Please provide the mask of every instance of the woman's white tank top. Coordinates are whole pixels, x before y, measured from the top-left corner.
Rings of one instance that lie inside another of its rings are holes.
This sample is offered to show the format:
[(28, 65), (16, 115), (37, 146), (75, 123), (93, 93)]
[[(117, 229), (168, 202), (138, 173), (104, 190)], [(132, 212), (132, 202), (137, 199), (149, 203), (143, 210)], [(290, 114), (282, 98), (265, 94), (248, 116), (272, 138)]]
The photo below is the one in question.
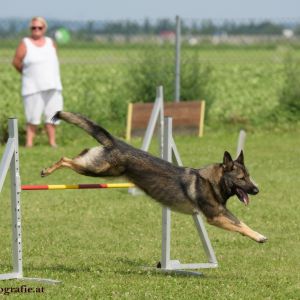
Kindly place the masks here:
[(26, 47), (26, 54), (23, 60), (22, 79), (22, 96), (33, 94), (42, 91), (50, 90), (51, 89), (62, 90), (61, 78), (60, 77), (59, 62), (57, 57), (56, 50), (50, 37), (45, 37), (45, 44), (41, 47), (33, 44), (29, 38), (24, 38), (23, 41)]

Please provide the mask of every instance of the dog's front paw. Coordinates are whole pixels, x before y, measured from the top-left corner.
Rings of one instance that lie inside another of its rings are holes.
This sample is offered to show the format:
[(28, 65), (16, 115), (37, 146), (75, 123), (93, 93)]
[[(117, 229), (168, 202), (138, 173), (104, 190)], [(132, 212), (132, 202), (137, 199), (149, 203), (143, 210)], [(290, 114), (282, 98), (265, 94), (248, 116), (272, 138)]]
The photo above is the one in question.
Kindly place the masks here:
[(268, 239), (268, 238), (262, 235), (260, 235), (257, 240), (258, 243), (265, 243)]

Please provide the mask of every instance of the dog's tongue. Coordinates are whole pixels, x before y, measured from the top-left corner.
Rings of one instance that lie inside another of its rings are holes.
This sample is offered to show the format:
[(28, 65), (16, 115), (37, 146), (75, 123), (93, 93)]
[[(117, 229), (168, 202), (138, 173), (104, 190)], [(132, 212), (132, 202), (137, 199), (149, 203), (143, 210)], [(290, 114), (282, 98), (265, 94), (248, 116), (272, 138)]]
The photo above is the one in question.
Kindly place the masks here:
[(246, 205), (250, 204), (249, 203), (249, 198), (247, 193), (246, 193), (241, 189), (237, 188), (236, 190), (236, 194), (240, 201), (244, 203)]

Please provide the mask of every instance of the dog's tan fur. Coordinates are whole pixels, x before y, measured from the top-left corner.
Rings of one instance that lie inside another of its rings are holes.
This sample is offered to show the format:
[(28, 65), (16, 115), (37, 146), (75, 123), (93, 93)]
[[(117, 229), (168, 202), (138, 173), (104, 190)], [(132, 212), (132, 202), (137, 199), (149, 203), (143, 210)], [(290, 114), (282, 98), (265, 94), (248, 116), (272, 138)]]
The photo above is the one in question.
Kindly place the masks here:
[(80, 115), (68, 112), (58, 112), (55, 117), (76, 125), (82, 128), (103, 145), (85, 150), (76, 157), (72, 159), (64, 157), (50, 167), (43, 170), (41, 174), (43, 177), (49, 175), (61, 167), (69, 168), (83, 175), (100, 177), (107, 176), (125, 176), (132, 182), (151, 197), (162, 204), (176, 211), (187, 214), (197, 214), (201, 212), (205, 215), (209, 224), (231, 231), (238, 232), (260, 243), (265, 242), (267, 238), (256, 232), (240, 221), (226, 208), (226, 202), (232, 195), (237, 195), (240, 200), (248, 204), (248, 194), (258, 194), (258, 188), (251, 180), (248, 172), (244, 164), (244, 157), (242, 152), (234, 162), (229, 153), (225, 151), (222, 163), (218, 163), (199, 169), (176, 166), (141, 150), (137, 149), (114, 137), (103, 128), (84, 117)]

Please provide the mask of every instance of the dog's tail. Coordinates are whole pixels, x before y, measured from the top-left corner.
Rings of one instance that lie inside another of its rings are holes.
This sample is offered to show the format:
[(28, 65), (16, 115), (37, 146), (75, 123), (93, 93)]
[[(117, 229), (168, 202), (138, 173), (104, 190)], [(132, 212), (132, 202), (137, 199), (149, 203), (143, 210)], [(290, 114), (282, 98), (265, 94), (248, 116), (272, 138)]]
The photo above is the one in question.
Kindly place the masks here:
[(107, 147), (112, 146), (114, 142), (114, 137), (107, 131), (103, 128), (80, 114), (69, 112), (58, 111), (53, 117), (54, 122), (55, 120), (60, 119), (72, 124), (73, 124), (83, 129), (89, 134), (97, 140), (98, 142)]

